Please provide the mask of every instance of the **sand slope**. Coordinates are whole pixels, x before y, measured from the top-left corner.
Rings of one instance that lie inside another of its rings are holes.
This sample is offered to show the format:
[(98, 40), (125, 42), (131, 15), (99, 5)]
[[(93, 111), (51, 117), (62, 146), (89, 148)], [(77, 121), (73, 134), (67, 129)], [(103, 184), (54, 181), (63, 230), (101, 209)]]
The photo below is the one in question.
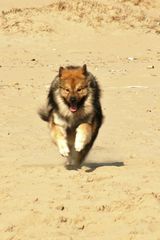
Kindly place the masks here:
[[(159, 111), (160, 93), (160, 67), (159, 26), (158, 22), (160, 9), (158, 1), (109, 1), (99, 1), (91, 5), (92, 1), (71, 1), (68, 6), (66, 2), (38, 1), (37, 4), (26, 1), (17, 1), (7, 1), (2, 7), (0, 37), (0, 91), (1, 97), (0, 106), (1, 110), (0, 119), (0, 182), (0, 240), (26, 240), (30, 239), (39, 240), (76, 240), (83, 239), (104, 240), (108, 239), (113, 240), (160, 240), (160, 159), (160, 115)], [(79, 65), (87, 62), (88, 68), (98, 77), (102, 90), (102, 102), (105, 121), (95, 144), (82, 169), (75, 171), (67, 171), (63, 166), (64, 160), (51, 142), (47, 125), (38, 118), (37, 110), (45, 101), (48, 88), (60, 65), (74, 64)], [(89, 13), (89, 6), (95, 10)], [(145, 14), (145, 19), (140, 17)]]

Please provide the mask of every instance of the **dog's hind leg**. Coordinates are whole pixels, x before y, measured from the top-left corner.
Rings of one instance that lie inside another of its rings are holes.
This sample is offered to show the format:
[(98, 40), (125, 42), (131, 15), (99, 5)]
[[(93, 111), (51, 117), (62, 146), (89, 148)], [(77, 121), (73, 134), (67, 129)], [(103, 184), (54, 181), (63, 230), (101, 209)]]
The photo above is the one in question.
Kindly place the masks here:
[(74, 169), (76, 168), (74, 159), (75, 151), (74, 145), (76, 132), (75, 131), (74, 129), (68, 129), (67, 132), (67, 138), (69, 149), (70, 150), (69, 154), (65, 163), (66, 168), (69, 169)]
[[(70, 151), (69, 155), (67, 159), (66, 166), (67, 169), (75, 169), (80, 168), (80, 166), (88, 152), (89, 151), (88, 148), (90, 148), (88, 144), (91, 140), (92, 134), (92, 130), (91, 125), (90, 125), (87, 123), (83, 123), (82, 125), (81, 123), (77, 129), (68, 129), (67, 134), (67, 138)], [(87, 152), (86, 150), (87, 148)]]
[(75, 147), (75, 154), (74, 158), (76, 162), (76, 164), (80, 166), (87, 156), (89, 152), (92, 147), (95, 140), (97, 136), (99, 128), (98, 124), (95, 120), (92, 124), (84, 123), (79, 125), (77, 129), (76, 130)]

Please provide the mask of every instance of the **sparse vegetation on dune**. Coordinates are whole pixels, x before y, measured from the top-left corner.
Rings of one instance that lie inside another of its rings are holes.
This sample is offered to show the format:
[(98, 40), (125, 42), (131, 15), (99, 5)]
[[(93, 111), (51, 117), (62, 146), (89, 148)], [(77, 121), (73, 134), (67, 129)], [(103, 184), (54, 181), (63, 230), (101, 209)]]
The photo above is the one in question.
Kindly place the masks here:
[(120, 0), (114, 1), (112, 0), (104, 2), (91, 0), (72, 0), (70, 1), (64, 0), (62, 1), (56, 1), (48, 6), (42, 7), (33, 8), (17, 9), (11, 9), (10, 11), (2, 12), (1, 17), (1, 30), (9, 32), (23, 32), (27, 33), (31, 31), (38, 32), (44, 31), (47, 32), (55, 32), (54, 24), (57, 15), (63, 14), (64, 19), (80, 22), (86, 22), (86, 24), (91, 26), (95, 28), (103, 26), (107, 24), (118, 24), (125, 28), (133, 28), (138, 27), (142, 28), (146, 31), (155, 31), (156, 33), (160, 33), (160, 9), (156, 6), (155, 1), (143, 0)]

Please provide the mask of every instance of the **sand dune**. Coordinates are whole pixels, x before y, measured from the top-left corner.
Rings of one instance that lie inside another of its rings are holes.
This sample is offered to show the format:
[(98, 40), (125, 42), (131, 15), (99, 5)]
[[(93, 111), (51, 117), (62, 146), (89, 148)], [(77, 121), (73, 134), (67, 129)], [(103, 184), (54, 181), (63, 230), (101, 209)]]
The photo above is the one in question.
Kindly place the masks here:
[(154, 1), (136, 0), (128, 1), (124, 0), (116, 1), (91, 1), (85, 0), (81, 1), (78, 0), (74, 1), (56, 1), (53, 3), (43, 6), (37, 7), (36, 3), (33, 7), (28, 7), (27, 3), (21, 6), (27, 6), (26, 8), (15, 7), (11, 9), (2, 12), (1, 18), (2, 24), (2, 30), (10, 32), (28, 32), (33, 31), (38, 32), (50, 32), (54, 31), (54, 23), (59, 15), (63, 16), (63, 18), (77, 22), (85, 22), (89, 26), (96, 28), (103, 26), (103, 27), (108, 23), (122, 26), (125, 28), (143, 28), (147, 31), (153, 31), (157, 33), (160, 33), (159, 21), (160, 23), (159, 8), (160, 4)]

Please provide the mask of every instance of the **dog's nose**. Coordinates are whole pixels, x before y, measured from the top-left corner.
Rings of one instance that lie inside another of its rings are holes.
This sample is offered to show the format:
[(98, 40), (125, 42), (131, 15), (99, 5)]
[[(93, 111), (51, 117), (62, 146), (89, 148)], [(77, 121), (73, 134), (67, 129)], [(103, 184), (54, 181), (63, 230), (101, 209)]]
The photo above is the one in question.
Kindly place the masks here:
[(75, 96), (71, 96), (73, 97), (70, 97), (70, 102), (72, 103), (76, 103), (77, 100)]

